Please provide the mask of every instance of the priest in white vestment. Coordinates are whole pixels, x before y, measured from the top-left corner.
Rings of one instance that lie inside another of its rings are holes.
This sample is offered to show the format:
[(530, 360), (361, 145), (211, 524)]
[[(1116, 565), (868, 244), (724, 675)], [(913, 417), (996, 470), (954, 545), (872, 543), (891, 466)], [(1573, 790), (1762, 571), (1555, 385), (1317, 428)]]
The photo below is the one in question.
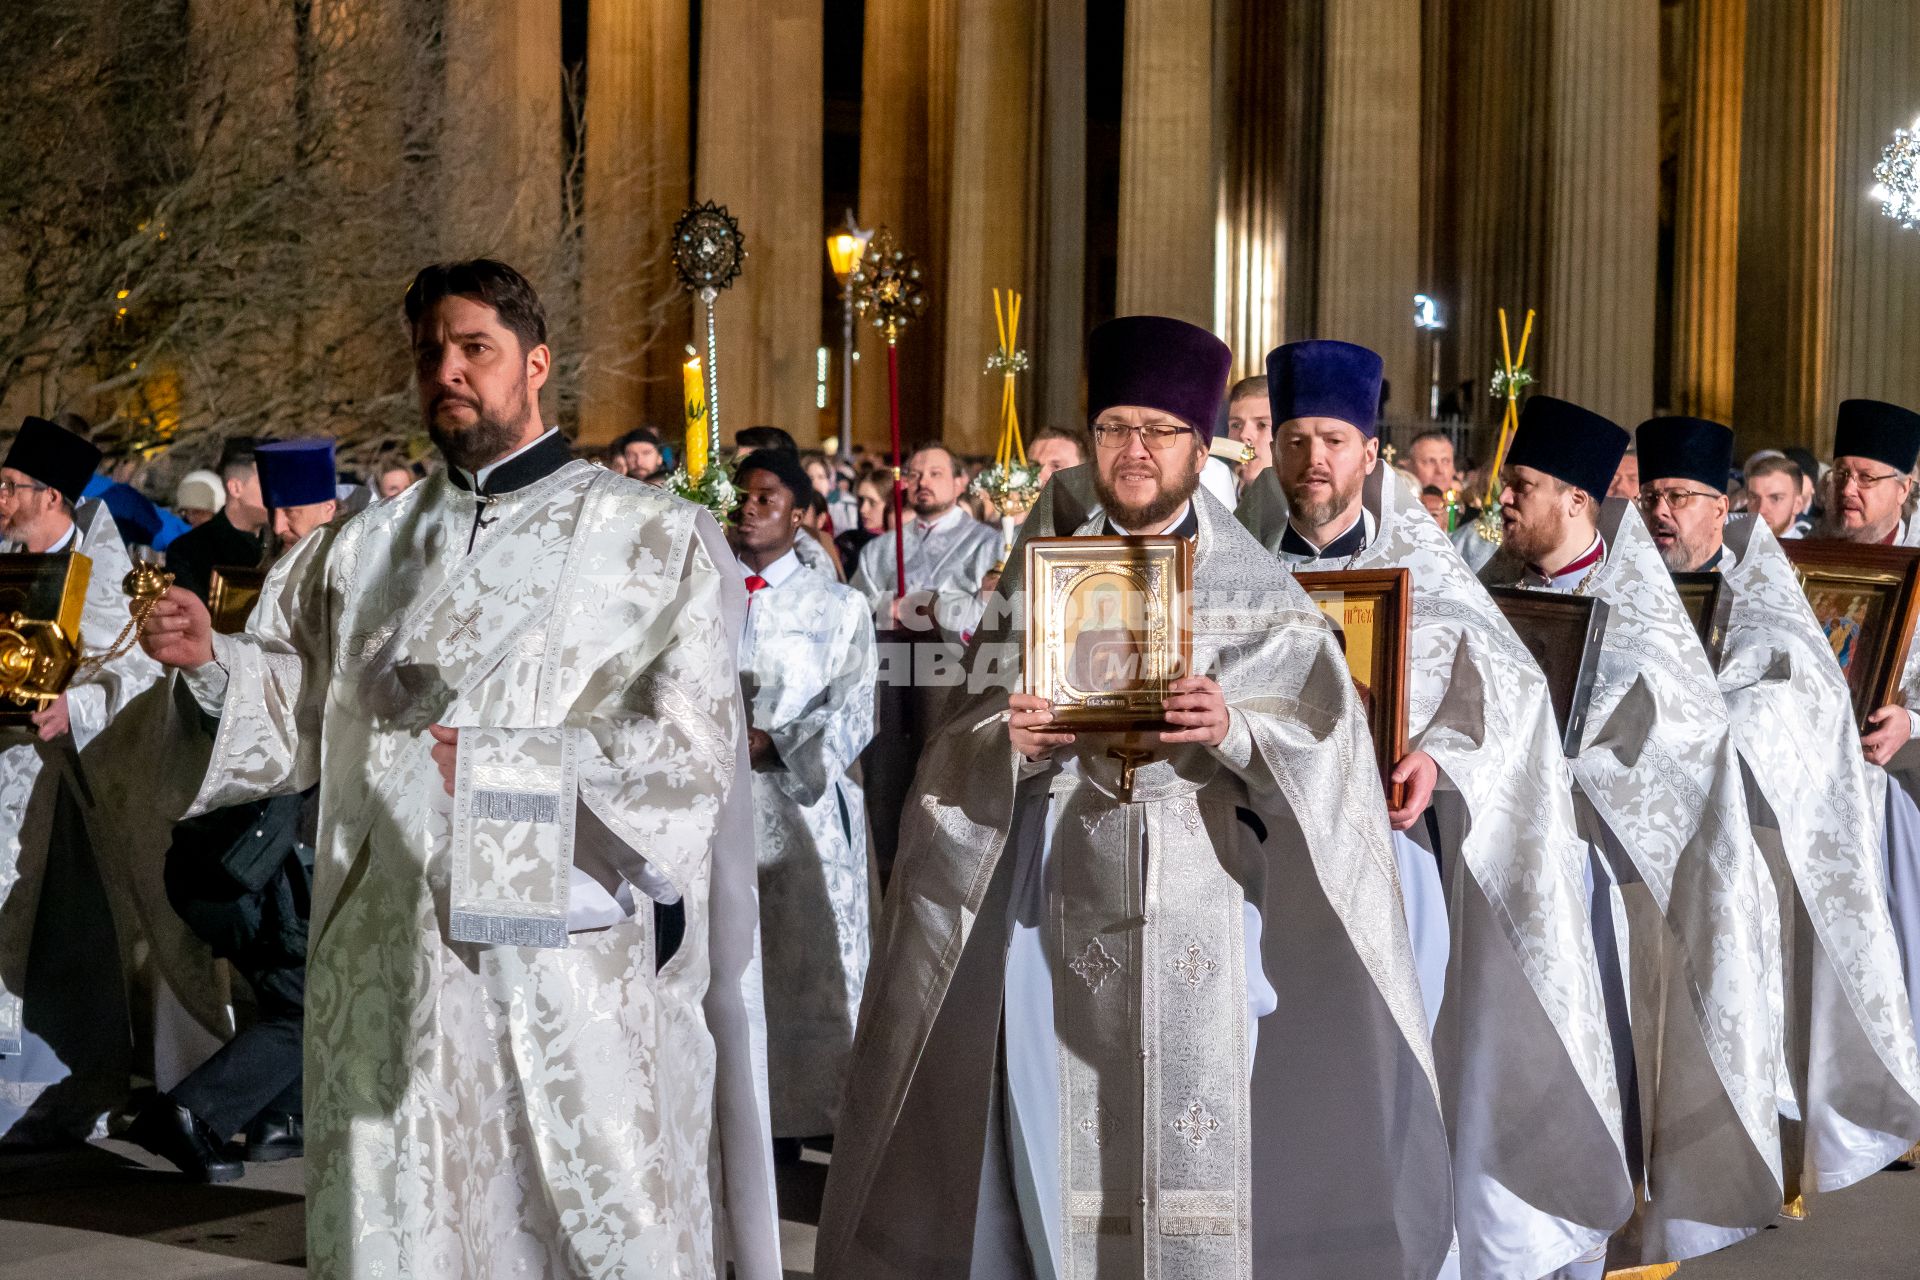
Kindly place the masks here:
[[(1920, 457), (1920, 413), (1885, 402), (1852, 398), (1839, 406), (1824, 523), (1814, 535), (1873, 545), (1920, 547), (1920, 519), (1905, 514), (1913, 489), (1912, 471)], [(1920, 1025), (1920, 646), (1909, 643), (1899, 702), (1873, 710), (1861, 738), (1871, 786), (1875, 792), (1893, 916), (1910, 1006), (1916, 1023)]]
[(1194, 549), (1193, 666), (1163, 701), (1168, 730), (1133, 735), (1058, 732), (1040, 699), (1007, 689), (1022, 667), (1024, 574), (1018, 550), (968, 659), (969, 686), (923, 756), (868, 986), (820, 1227), (818, 1274), (839, 1280), (1327, 1278), (1375, 1275), (1429, 1280), (1446, 1264), (1452, 1236), (1446, 1140), (1379, 784), (1364, 720), (1330, 627), (1286, 573), (1197, 482), (1231, 357), (1215, 337), (1176, 320), (1135, 316), (1103, 324), (1088, 340), (1097, 506), (1082, 523), (1057, 524), (1052, 499), (1076, 473), (1054, 476), (1021, 536), (1128, 534), (1190, 537)]
[[(979, 593), (987, 574), (999, 563), (1003, 549), (1000, 531), (973, 518), (959, 502), (968, 484), (957, 457), (943, 445), (933, 444), (917, 449), (901, 468), (907, 506), (899, 535), (904, 545), (906, 597), (899, 602), (900, 624), (926, 630), (932, 620), (950, 637), (969, 635), (981, 616)], [(869, 601), (878, 626), (891, 626), (899, 581), (895, 534), (890, 531), (870, 540), (863, 549), (849, 583)]]
[(1920, 1139), (1920, 1062), (1891, 920), (1873, 805), (1846, 680), (1775, 535), (1758, 515), (1726, 516), (1734, 437), (1726, 426), (1696, 418), (1666, 417), (1643, 423), (1636, 432), (1642, 513), (1670, 570), (1676, 573), (1718, 572), (1732, 601), (1718, 675), (1745, 775), (1754, 835), (1777, 890), (1782, 924), (1786, 1086), (1780, 1100), (1787, 1198), (1841, 1189), (1879, 1170)]
[(861, 791), (845, 772), (873, 736), (876, 657), (873, 626), (864, 600), (849, 588), (801, 563), (795, 548), (808, 538), (799, 521), (812, 482), (796, 458), (783, 452), (762, 449), (739, 462), (734, 483), (740, 497), (732, 537), (749, 596), (739, 668), (748, 710), (766, 990), (772, 1130), (777, 1139), (820, 1137), (834, 1133), (871, 946), (868, 849)]
[(1629, 1217), (1633, 1196), (1622, 1146), (1619, 1090), (1586, 904), (1585, 854), (1546, 680), (1523, 644), (1398, 471), (1379, 465), (1376, 417), (1383, 362), (1367, 348), (1325, 340), (1290, 343), (1269, 354), (1267, 384), (1278, 422), (1273, 468), (1247, 487), (1237, 517), (1266, 547), (1297, 571), (1406, 569), (1413, 599), (1408, 634), (1407, 752), (1392, 774), (1407, 787), (1402, 807), (1389, 813), (1401, 880), (1451, 1133), (1461, 1276), (1477, 1280), (1542, 1276), (1592, 1251)]
[[(202, 1021), (193, 1054), (210, 1053), (229, 1026), (223, 991), (216, 994), (213, 962), (160, 898), (144, 897), (126, 877), (123, 833), (104, 808), (130, 784), (127, 759), (104, 756), (95, 748), (124, 708), (160, 676), (156, 664), (136, 649), (81, 667), (63, 695), (32, 713), (31, 724), (0, 730), (0, 1142), (35, 1144), (86, 1139), (103, 1113), (126, 1099), (132, 1069), (145, 1074), (156, 1066), (133, 1058), (134, 1043), (151, 1053), (157, 1024), (166, 1039), (179, 1004), (166, 999), (160, 973), (171, 969)], [(45, 419), (25, 419), (0, 466), (0, 515), (8, 551), (34, 555), (82, 554), (91, 562), (79, 635), (83, 655), (103, 658), (127, 625), (128, 598), (121, 585), (131, 562), (104, 505), (80, 499), (102, 456), (91, 443)], [(162, 1046), (160, 1074), (184, 1070)]]
[(1622, 1087), (1625, 1143), (1638, 1194), (1633, 1218), (1609, 1243), (1606, 1262), (1615, 1268), (1676, 1262), (1735, 1242), (1771, 1223), (1783, 1202), (1776, 1092), (1781, 1070), (1776, 996), (1780, 961), (1777, 903), (1754, 843), (1726, 709), (1697, 632), (1637, 511), (1625, 500), (1604, 499), (1629, 438), (1624, 428), (1566, 401), (1538, 394), (1527, 401), (1501, 480), (1502, 552), (1481, 574), (1484, 582), (1595, 596), (1609, 609), (1603, 646), (1578, 752), (1571, 758), (1580, 820), (1592, 850), (1593, 927), (1606, 981)]
[(152, 654), (183, 672), (176, 691), (218, 722), (212, 742), (192, 739), (206, 765), (197, 810), (320, 784), (319, 831), (308, 961), (305, 1076), (309, 1266), (317, 1277), (662, 1276), (780, 1276), (765, 1108), (744, 722), (734, 661), (744, 596), (717, 526), (698, 508), (570, 456), (565, 440), (542, 425), (536, 397), (549, 367), (544, 314), (530, 285), (512, 268), (485, 259), (423, 269), (405, 303), (426, 427), (449, 462), (445, 472), (306, 537), (272, 569), (247, 634), (213, 638), (197, 597), (171, 592), (146, 640)]

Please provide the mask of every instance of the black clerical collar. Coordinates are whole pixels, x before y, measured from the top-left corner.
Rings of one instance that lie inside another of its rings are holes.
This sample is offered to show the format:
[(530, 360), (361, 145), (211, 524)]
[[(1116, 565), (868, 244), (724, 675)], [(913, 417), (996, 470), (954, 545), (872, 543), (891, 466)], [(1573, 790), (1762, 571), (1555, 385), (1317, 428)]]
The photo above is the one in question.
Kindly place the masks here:
[(1284, 530), (1280, 548), (1281, 554), (1314, 559), (1357, 555), (1367, 545), (1366, 524), (1366, 513), (1363, 508), (1348, 529), (1323, 547), (1316, 547), (1295, 529), (1289, 520)]
[[(1197, 509), (1190, 501), (1185, 517), (1174, 527), (1157, 536), (1172, 536), (1191, 539), (1197, 536), (1198, 528)], [(1111, 520), (1103, 517), (1102, 535), (1107, 536), (1124, 536)]]
[[(555, 472), (572, 459), (571, 447), (565, 437), (557, 430), (552, 430), (505, 460), (492, 465), (480, 490), (487, 495), (496, 496), (528, 486)], [(468, 474), (458, 467), (448, 467), (449, 478), (457, 489), (470, 490), (474, 487)]]

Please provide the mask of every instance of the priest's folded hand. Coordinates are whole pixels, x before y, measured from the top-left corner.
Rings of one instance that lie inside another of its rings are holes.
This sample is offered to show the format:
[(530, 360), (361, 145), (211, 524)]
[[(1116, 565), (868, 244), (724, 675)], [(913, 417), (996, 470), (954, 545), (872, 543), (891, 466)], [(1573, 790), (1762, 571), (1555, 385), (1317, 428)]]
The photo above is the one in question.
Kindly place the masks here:
[(50, 742), (70, 732), (69, 708), (66, 693), (61, 695), (32, 713), (31, 720), (39, 739), (44, 742)]
[(1885, 767), (1910, 738), (1911, 722), (1906, 710), (1898, 706), (1887, 706), (1877, 710), (1870, 715), (1868, 723), (1872, 728), (1861, 736), (1862, 747), (1868, 762)]
[(1402, 831), (1409, 829), (1429, 805), (1437, 780), (1437, 763), (1425, 751), (1415, 751), (1402, 759), (1391, 772), (1390, 781), (1396, 784), (1405, 784), (1404, 803), (1400, 808), (1389, 808), (1389, 819), (1393, 830)]
[(176, 586), (168, 589), (154, 606), (140, 635), (140, 643), (150, 657), (164, 665), (192, 670), (214, 660), (211, 617), (204, 603), (189, 590)]
[(430, 752), (431, 757), (439, 769), (447, 795), (452, 796), (455, 791), (455, 781), (458, 752), (458, 729), (433, 724), (429, 726), (428, 731), (435, 743)]
[(1059, 747), (1072, 744), (1075, 736), (1070, 733), (1042, 731), (1052, 720), (1052, 706), (1046, 699), (1031, 694), (1012, 694), (1009, 698), (1008, 726), (1010, 739), (1015, 750), (1031, 762), (1043, 759)]
[(1177, 728), (1160, 733), (1159, 739), (1163, 744), (1196, 743), (1216, 747), (1224, 741), (1229, 727), (1229, 714), (1223, 691), (1213, 679), (1202, 676), (1190, 676), (1173, 681), (1168, 686), (1170, 693), (1162, 702), (1165, 719)]

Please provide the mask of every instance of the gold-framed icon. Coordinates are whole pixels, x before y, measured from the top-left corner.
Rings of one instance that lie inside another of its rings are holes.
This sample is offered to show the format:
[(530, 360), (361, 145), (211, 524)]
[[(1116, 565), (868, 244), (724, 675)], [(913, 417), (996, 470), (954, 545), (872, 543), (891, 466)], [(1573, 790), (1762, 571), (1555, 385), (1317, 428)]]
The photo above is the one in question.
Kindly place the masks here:
[(1047, 699), (1054, 708), (1053, 724), (1087, 732), (1127, 732), (1169, 729), (1162, 704), (1172, 682), (1190, 673), (1192, 633), (1192, 546), (1185, 537), (1035, 537), (1027, 545), (1028, 622), (1024, 654), (1027, 691)]
[(1863, 544), (1837, 540), (1801, 539), (1782, 544), (1851, 692), (1856, 722), (1865, 733), (1868, 717), (1881, 707), (1904, 702), (1901, 681), (1920, 603), (1920, 548)]
[(1393, 569), (1299, 572), (1295, 579), (1334, 626), (1365, 712), (1390, 807), (1397, 808), (1404, 802), (1404, 787), (1390, 784), (1391, 771), (1406, 754), (1408, 637), (1411, 615), (1410, 573), (1402, 567)]

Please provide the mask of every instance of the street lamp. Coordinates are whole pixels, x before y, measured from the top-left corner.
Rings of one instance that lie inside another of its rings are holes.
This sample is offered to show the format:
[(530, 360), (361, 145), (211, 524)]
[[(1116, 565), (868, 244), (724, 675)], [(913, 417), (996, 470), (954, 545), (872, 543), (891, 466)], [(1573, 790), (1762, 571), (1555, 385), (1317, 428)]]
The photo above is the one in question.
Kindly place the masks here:
[(826, 244), (830, 265), (841, 287), (843, 303), (843, 343), (837, 455), (843, 463), (851, 459), (851, 413), (853, 364), (856, 358), (854, 331), (855, 313), (850, 279), (873, 233), (857, 227), (852, 210), (847, 209), (844, 228), (829, 235)]
[(1429, 411), (1430, 420), (1438, 421), (1440, 417), (1440, 384), (1441, 334), (1445, 328), (1437, 300), (1425, 294), (1415, 294), (1414, 299), (1414, 321), (1416, 328), (1428, 333), (1431, 338), (1430, 362)]

